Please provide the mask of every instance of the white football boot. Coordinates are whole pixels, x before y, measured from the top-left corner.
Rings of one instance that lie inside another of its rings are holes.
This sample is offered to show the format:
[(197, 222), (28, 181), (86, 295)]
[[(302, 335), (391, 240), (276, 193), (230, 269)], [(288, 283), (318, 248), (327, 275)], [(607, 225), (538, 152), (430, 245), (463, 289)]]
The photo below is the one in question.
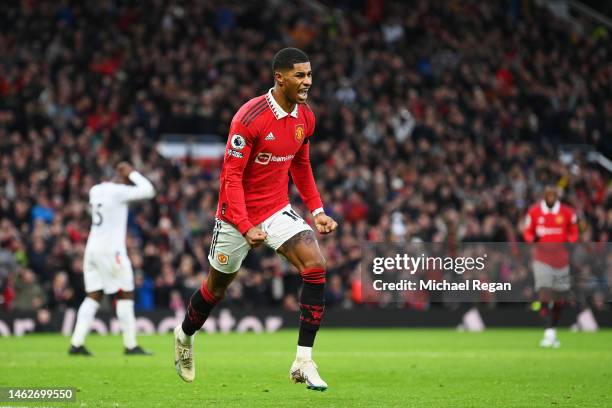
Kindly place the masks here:
[(193, 344), (188, 344), (181, 341), (179, 337), (179, 332), (181, 329), (180, 325), (174, 329), (175, 349), (175, 367), (178, 375), (186, 382), (192, 382), (195, 377), (195, 370), (193, 352)]
[(549, 328), (545, 330), (543, 339), (540, 342), (540, 347), (547, 348), (559, 348), (561, 344), (557, 338), (556, 335), (556, 329), (552, 328)]
[(316, 364), (311, 359), (301, 360), (296, 359), (293, 363), (290, 370), (290, 379), (295, 383), (306, 383), (308, 389), (319, 391), (325, 391), (328, 387), (327, 383), (319, 375)]

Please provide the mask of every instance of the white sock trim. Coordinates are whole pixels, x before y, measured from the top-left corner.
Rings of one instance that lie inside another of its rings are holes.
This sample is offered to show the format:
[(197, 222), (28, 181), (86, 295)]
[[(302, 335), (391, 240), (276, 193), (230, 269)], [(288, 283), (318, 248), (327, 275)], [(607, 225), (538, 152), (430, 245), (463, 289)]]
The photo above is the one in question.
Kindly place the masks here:
[(130, 299), (119, 299), (116, 304), (116, 313), (119, 321), (123, 336), (123, 340), (125, 348), (131, 349), (137, 346), (136, 335), (136, 323), (134, 311), (134, 301)]
[(301, 360), (311, 360), (312, 358), (312, 347), (308, 347), (300, 346), (298, 344), (297, 348), (296, 359)]
[(86, 297), (80, 306), (77, 313), (77, 320), (71, 340), (71, 345), (78, 347), (83, 345), (87, 336), (88, 335), (96, 313), (100, 305), (97, 301), (90, 297)]
[(178, 332), (178, 337), (179, 339), (183, 344), (192, 345), (194, 341), (195, 336), (195, 332), (192, 336), (185, 335), (187, 334), (183, 332), (182, 325), (179, 324), (177, 334)]

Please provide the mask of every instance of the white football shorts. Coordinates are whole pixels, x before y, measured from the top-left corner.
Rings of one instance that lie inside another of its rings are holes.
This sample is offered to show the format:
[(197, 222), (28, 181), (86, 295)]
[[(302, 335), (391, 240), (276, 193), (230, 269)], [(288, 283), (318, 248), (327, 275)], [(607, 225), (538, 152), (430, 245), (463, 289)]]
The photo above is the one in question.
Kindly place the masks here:
[[(233, 225), (216, 218), (216, 222), (208, 258), (210, 265), (215, 269), (221, 272), (230, 274), (237, 272), (250, 249), (251, 249), (246, 240)], [(312, 231), (312, 229), (292, 208), (289, 203), (287, 206), (278, 211), (262, 222), (259, 226), (262, 230), (268, 234), (264, 244), (276, 251), (282, 244), (295, 235), (303, 231)]]
[(534, 261), (533, 264), (535, 290), (537, 291), (541, 289), (552, 289), (553, 291), (564, 292), (570, 290), (571, 285), (569, 265), (562, 268), (556, 268), (539, 261)]
[(130, 292), (134, 290), (134, 280), (132, 266), (130, 261), (125, 251), (91, 250), (86, 250), (84, 258), (84, 275), (85, 289), (87, 293), (103, 290), (105, 294), (113, 294), (119, 291)]

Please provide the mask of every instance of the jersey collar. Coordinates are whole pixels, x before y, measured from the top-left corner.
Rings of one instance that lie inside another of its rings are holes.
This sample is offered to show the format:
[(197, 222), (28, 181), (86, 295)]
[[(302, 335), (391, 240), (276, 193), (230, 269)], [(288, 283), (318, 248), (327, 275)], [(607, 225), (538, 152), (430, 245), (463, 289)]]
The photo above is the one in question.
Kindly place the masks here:
[(557, 200), (551, 209), (547, 206), (545, 200), (541, 200), (541, 209), (544, 214), (550, 214), (548, 213), (556, 214), (559, 212), (560, 206), (560, 202)]
[(296, 104), (292, 112), (290, 113), (285, 112), (276, 101), (272, 94), (273, 87), (272, 89), (271, 87), (266, 95), (266, 99), (268, 103), (277, 120), (281, 119), (289, 115), (294, 118), (298, 118), (298, 104)]

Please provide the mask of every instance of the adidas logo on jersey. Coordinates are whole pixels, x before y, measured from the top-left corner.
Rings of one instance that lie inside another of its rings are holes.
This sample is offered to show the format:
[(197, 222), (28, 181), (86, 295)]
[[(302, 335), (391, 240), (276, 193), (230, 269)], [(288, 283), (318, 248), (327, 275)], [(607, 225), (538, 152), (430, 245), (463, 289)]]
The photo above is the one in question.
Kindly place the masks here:
[(272, 141), (276, 139), (275, 138), (272, 132), (270, 132), (265, 138), (264, 140), (268, 141)]

